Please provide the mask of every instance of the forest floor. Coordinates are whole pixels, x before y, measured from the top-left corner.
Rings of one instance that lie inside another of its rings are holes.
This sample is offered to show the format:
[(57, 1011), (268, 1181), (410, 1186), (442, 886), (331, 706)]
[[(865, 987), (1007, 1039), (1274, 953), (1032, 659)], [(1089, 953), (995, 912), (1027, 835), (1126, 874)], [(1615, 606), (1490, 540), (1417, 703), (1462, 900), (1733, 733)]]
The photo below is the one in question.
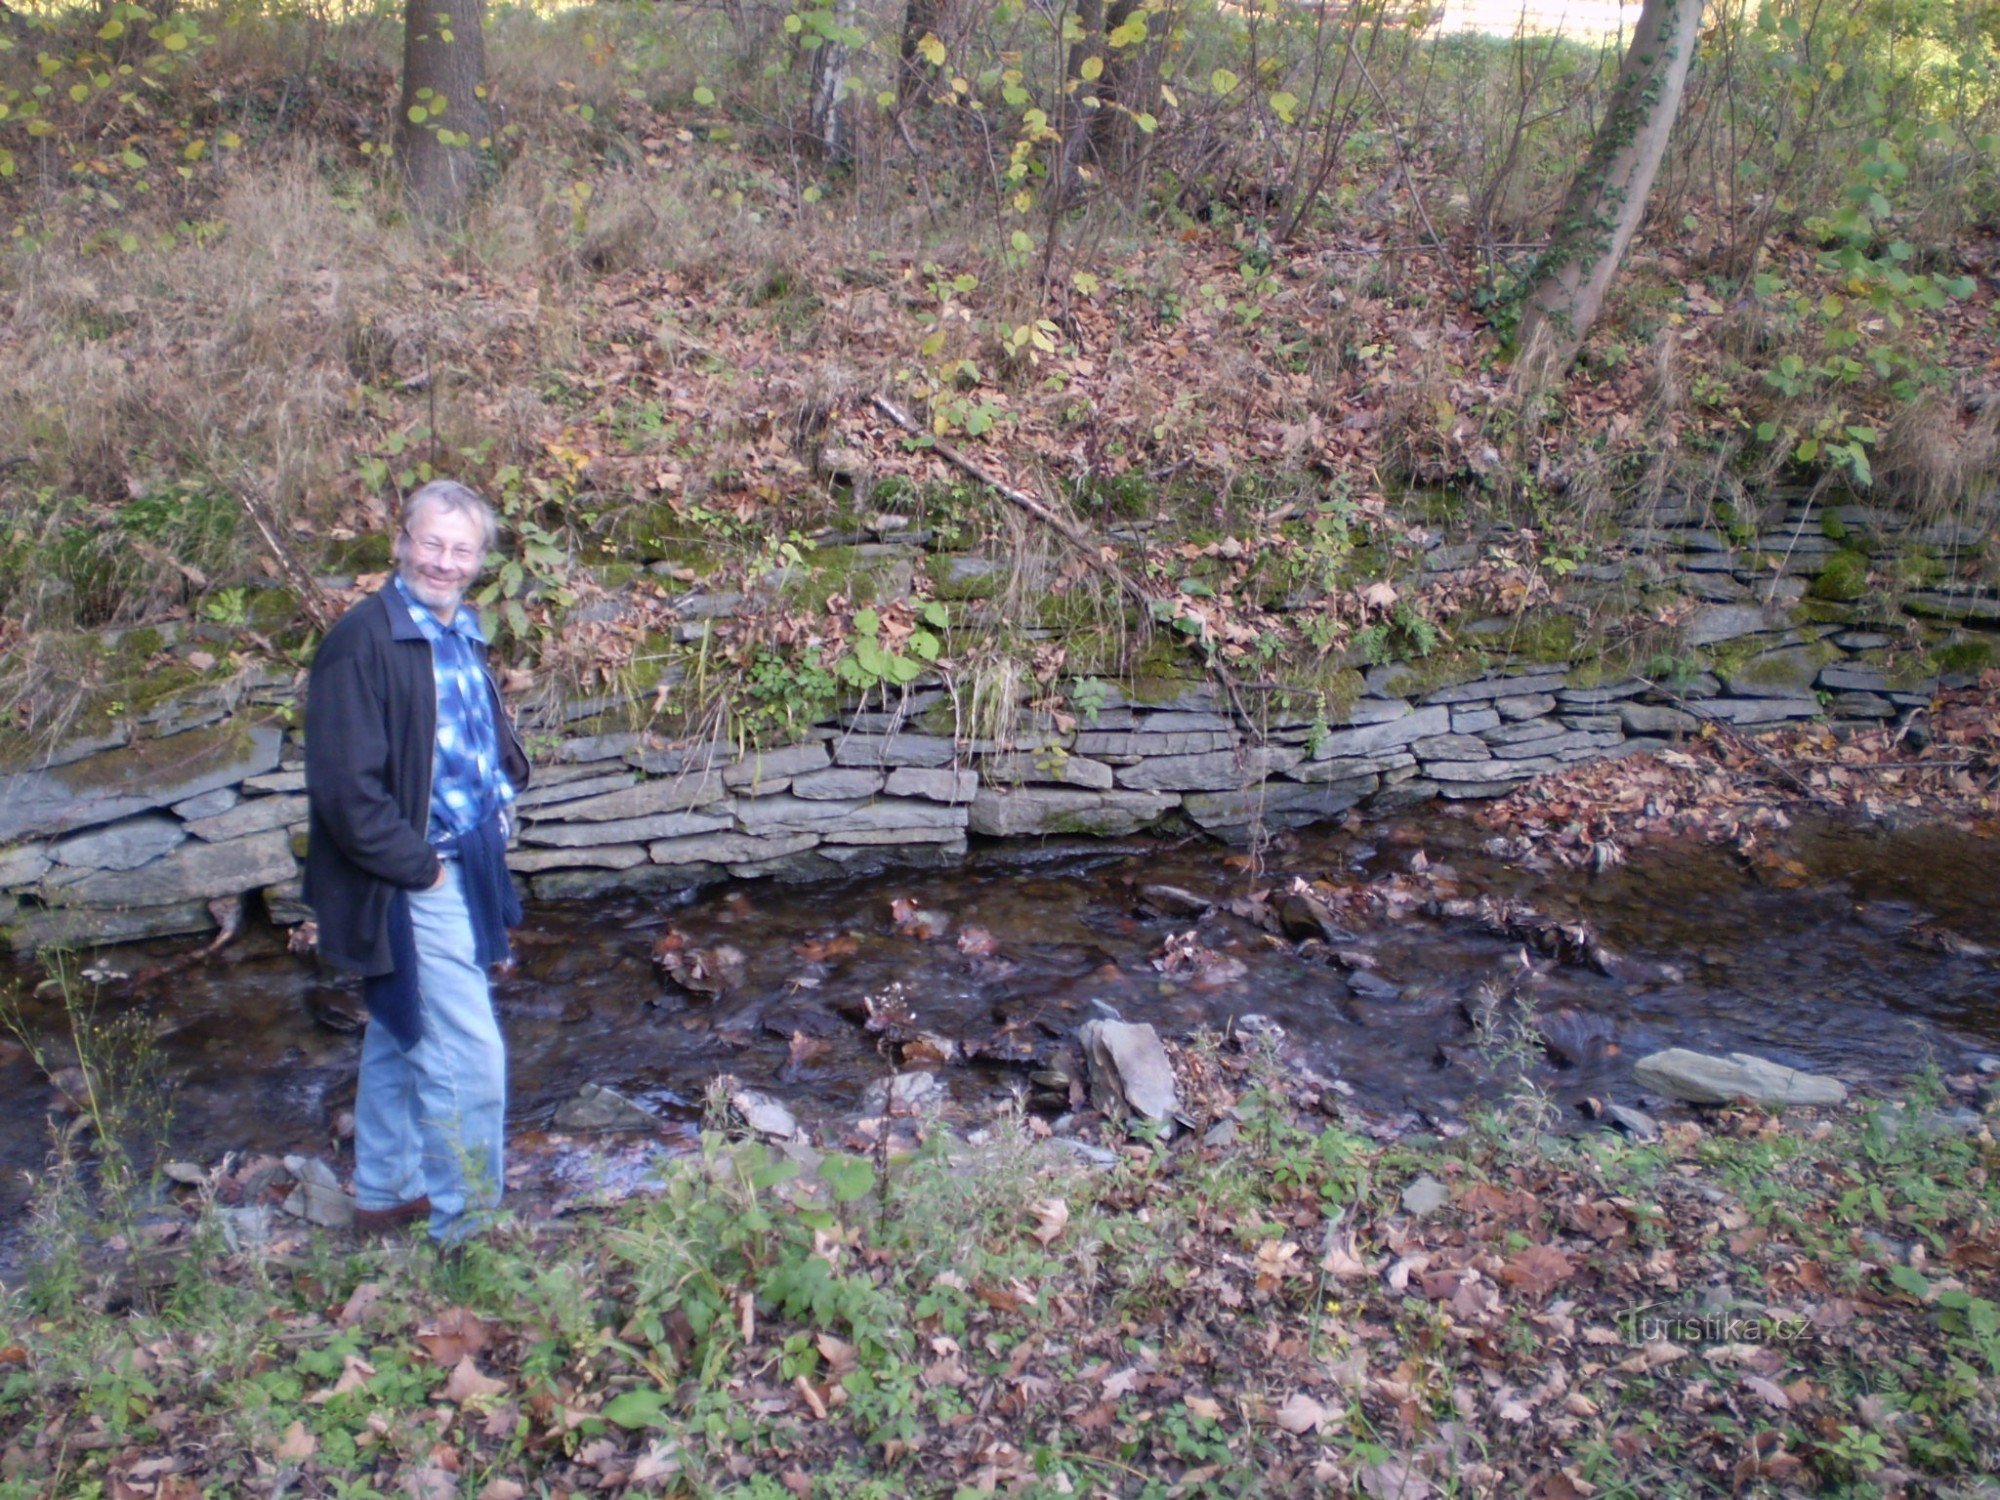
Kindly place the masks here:
[(2000, 1215), (1989, 1084), (1975, 1077), (1933, 1079), (1909, 1099), (1814, 1112), (1716, 1109), (1667, 1123), (1652, 1139), (1557, 1135), (1531, 1088), (1453, 1137), (1380, 1142), (1343, 1118), (1339, 1101), (1288, 1080), (1254, 1041), (1178, 1048), (1190, 1132), (1169, 1141), (1107, 1129), (1098, 1167), (1052, 1149), (1032, 1117), (963, 1139), (910, 1118), (864, 1122), (852, 1150), (798, 1164), (763, 1146), (710, 1134), (644, 1198), (506, 1226), (445, 1260), (419, 1241), (364, 1245), (333, 1231), (280, 1227), (252, 1250), (225, 1242), (226, 1171), (119, 1238), (47, 1264), (39, 1290), (16, 1295), (0, 1363), (0, 1494), (193, 1498), (201, 1495), (556, 1496), (608, 1493), (769, 1496), (1244, 1496), (1983, 1494), (2000, 1456)]
[[(317, 80), (302, 130), (188, 157), (218, 124), (165, 110), (121, 134), (84, 173), (0, 182), (0, 209), (36, 235), (7, 249), (0, 334), (1, 670), (18, 731), (39, 731), (101, 664), (46, 648), (61, 634), (149, 622), (236, 623), (205, 666), (253, 671), (300, 649), (245, 623), (245, 594), (283, 584), (285, 549), (317, 571), (366, 572), (393, 493), (433, 468), (470, 475), (556, 549), (520, 596), (536, 613), (522, 675), (614, 668), (648, 624), (564, 632), (557, 598), (620, 557), (621, 522), (728, 555), (735, 580), (886, 509), (1007, 556), (1048, 545), (1065, 588), (1094, 566), (950, 462), (946, 446), (1077, 521), (1106, 559), (1172, 597), (1220, 659), (1248, 670), (1267, 650), (1336, 660), (1398, 604), (1445, 634), (1462, 614), (1563, 607), (1577, 567), (1621, 548), (1625, 503), (1679, 485), (1726, 507), (1776, 478), (1984, 525), (1962, 581), (2000, 577), (1986, 491), (2000, 411), (1991, 301), (2000, 237), (1975, 225), (1930, 258), (1977, 290), (1909, 313), (1920, 400), (1820, 377), (1839, 278), (1807, 235), (1777, 232), (1751, 276), (1717, 203), (1692, 195), (1675, 230), (1642, 246), (1581, 366), (1553, 396), (1526, 404), (1510, 390), (1491, 256), (1429, 140), (1406, 163), (1358, 149), (1328, 192), (1355, 211), (1275, 241), (1255, 183), (1198, 184), (1139, 215), (1107, 199), (1019, 256), (965, 174), (931, 198), (885, 173), (842, 186), (717, 128), (714, 113), (591, 93), (592, 116), (502, 57), (539, 147), (441, 250), (401, 219), (368, 157), (391, 80), (375, 63)], [(509, 1224), (456, 1257), (291, 1226), (233, 1245), (235, 1171), (196, 1172), (168, 1209), (45, 1193), (37, 1274), (0, 1301), (0, 1496), (729, 1494), (760, 1497), (954, 1496), (1990, 1494), (2000, 1449), (2000, 1204), (1990, 1085), (1963, 1075), (1821, 1113), (1705, 1110), (1641, 1139), (1557, 1136), (1532, 1088), (1452, 1137), (1382, 1141), (1253, 1046), (1203, 1040), (1178, 1051), (1191, 1129), (1170, 1141), (1104, 1126), (1105, 1167), (1057, 1157), (1032, 1118), (969, 1141), (905, 1118), (809, 1169), (714, 1130), (653, 1197)], [(1715, 726), (1677, 749), (1543, 780), (1484, 810), (1496, 828), (1581, 865), (1657, 832), (1699, 833), (1765, 859), (1763, 831), (1809, 807), (1994, 829), (2000, 684), (1992, 672), (1900, 724), (1838, 740), (1816, 725), (1750, 740)], [(1420, 534), (1493, 518), (1513, 529), (1462, 577), (1425, 582)], [(289, 74), (255, 68), (219, 85), (238, 119), (287, 119)], [(854, 601), (754, 624), (757, 646), (840, 641)], [(1327, 585), (1311, 610), (1274, 609), (1249, 572), (1273, 553)], [(129, 238), (77, 184), (137, 203), (155, 178), (153, 224)], [(257, 542), (238, 515), (245, 495), (282, 521), (280, 549)], [(1866, 448), (1873, 488), (1821, 447)], [(1207, 593), (1179, 590), (1180, 563), (1209, 568)]]

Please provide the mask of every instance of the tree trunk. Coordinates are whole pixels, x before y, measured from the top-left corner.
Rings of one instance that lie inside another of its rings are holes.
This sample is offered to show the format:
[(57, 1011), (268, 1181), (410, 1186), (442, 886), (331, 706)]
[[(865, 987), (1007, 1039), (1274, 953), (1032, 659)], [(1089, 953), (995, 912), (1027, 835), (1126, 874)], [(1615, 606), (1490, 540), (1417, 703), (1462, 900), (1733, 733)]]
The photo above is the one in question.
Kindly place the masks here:
[[(1117, 139), (1116, 103), (1132, 107), (1122, 94), (1136, 62), (1133, 47), (1113, 48), (1108, 38), (1138, 10), (1139, 0), (1084, 0), (1078, 0), (1076, 13), (1082, 34), (1072, 43), (1066, 62), (1066, 102), (1060, 116), (1063, 138), (1059, 180), (1064, 201), (1074, 199), (1081, 187), (1077, 171), (1086, 160), (1099, 167)], [(1097, 63), (1096, 77), (1085, 77), (1092, 59)]]
[(491, 127), (485, 94), (484, 0), (406, 0), (403, 87), (396, 143), (410, 200), (421, 215), (438, 221), (461, 213), (478, 187), (481, 152), (491, 147)]
[(1522, 309), (1515, 372), (1516, 384), (1531, 388), (1559, 378), (1567, 371), (1597, 315), (1645, 213), (1648, 197), (1680, 108), (1702, 21), (1703, 0), (1646, 0), (1592, 151), (1570, 186), (1547, 248), (1534, 267)]
[(900, 45), (900, 59), (896, 95), (897, 108), (901, 109), (913, 101), (926, 105), (934, 102), (937, 92), (935, 71), (919, 52), (919, 46), (926, 35), (935, 33), (942, 6), (942, 0), (907, 0)]
[(824, 161), (831, 164), (845, 163), (850, 158), (846, 114), (841, 97), (849, 69), (849, 48), (843, 37), (854, 29), (856, 21), (856, 0), (834, 0), (832, 20), (836, 35), (824, 36), (813, 53), (809, 129)]

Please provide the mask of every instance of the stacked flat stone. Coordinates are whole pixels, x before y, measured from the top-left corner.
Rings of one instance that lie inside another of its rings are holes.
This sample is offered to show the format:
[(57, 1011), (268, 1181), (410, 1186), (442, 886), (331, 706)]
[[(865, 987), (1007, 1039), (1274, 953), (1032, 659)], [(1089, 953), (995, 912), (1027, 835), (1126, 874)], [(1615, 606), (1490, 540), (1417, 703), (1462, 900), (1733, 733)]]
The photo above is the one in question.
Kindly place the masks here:
[[(550, 900), (614, 889), (675, 890), (730, 878), (812, 879), (956, 860), (971, 837), (1118, 836), (1155, 828), (1196, 828), (1225, 839), (1323, 820), (1358, 806), (1390, 811), (1431, 798), (1490, 798), (1569, 764), (1656, 747), (1711, 720), (1751, 729), (1825, 715), (1836, 724), (1874, 723), (1930, 701), (1939, 679), (1897, 676), (1889, 654), (1901, 625), (1875, 599), (1844, 622), (1817, 621), (1794, 604), (1842, 547), (1807, 500), (1781, 497), (1724, 533), (1707, 510), (1669, 496), (1643, 518), (1652, 548), (1633, 560), (1578, 569), (1567, 591), (1579, 596), (1668, 580), (1693, 603), (1676, 636), (1694, 670), (1669, 684), (1607, 677), (1591, 663), (1511, 661), (1488, 633), (1488, 667), (1448, 674), (1429, 661), (1372, 667), (1353, 700), (1249, 724), (1210, 682), (1180, 679), (1110, 685), (1076, 723), (1025, 713), (1006, 742), (950, 736), (946, 693), (920, 682), (899, 703), (829, 717), (794, 743), (746, 753), (725, 744), (672, 745), (644, 732), (566, 733), (564, 725), (634, 707), (613, 695), (561, 706), (536, 726), (538, 742), (554, 744), (523, 797), (511, 865), (531, 895)], [(226, 701), (214, 689), (62, 748), (0, 777), (0, 937), (17, 949), (210, 930), (216, 902), (257, 892), (277, 921), (296, 921), (305, 814), (301, 747), (277, 726), (290, 715), (291, 679), (273, 675)], [(1996, 591), (1961, 578), (1905, 597), (1908, 612), (1990, 642), (2000, 620)], [(682, 618), (696, 634), (744, 606), (738, 595), (687, 595)], [(979, 582), (1000, 568), (992, 559), (933, 557), (933, 579)], [(1434, 577), (1477, 564), (1481, 546), (1438, 543), (1424, 563)], [(1896, 517), (1842, 506), (1835, 520), (1871, 537), (1899, 535)], [(1924, 547), (1965, 549), (1983, 538), (1935, 526), (1914, 536)], [(894, 564), (906, 590), (912, 546), (877, 547), (862, 560)], [(978, 629), (977, 605), (954, 605), (959, 629)]]

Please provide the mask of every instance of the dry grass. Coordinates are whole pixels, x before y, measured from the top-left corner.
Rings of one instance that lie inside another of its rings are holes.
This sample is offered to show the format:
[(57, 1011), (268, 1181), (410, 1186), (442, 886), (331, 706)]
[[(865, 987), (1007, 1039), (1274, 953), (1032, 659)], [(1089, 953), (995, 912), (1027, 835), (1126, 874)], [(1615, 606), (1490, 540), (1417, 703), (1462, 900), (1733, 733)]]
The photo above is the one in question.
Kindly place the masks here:
[[(1445, 234), (1470, 217), (1501, 237), (1530, 231), (1586, 134), (1593, 64), (1537, 44), (1517, 53), (1462, 39), (1428, 53), (1402, 39), (1372, 58), (1393, 122), (1370, 100), (1308, 245), (1273, 247), (1257, 194), (1276, 162), (1270, 124), (1203, 101), (1199, 144), (1161, 140), (1147, 180), (1100, 185), (1060, 228), (1052, 293), (1039, 283), (1043, 222), (1014, 212), (1002, 179), (1012, 124), (940, 106), (899, 125), (864, 107), (852, 169), (830, 172), (792, 133), (800, 82), (789, 42), (762, 10), (682, 12), (666, 37), (657, 18), (591, 11), (495, 14), (489, 46), (505, 169), (463, 226), (426, 236), (406, 221), (390, 175), (358, 149), (386, 137), (394, 101), (395, 26), (331, 5), (228, 30), (203, 65), (231, 77), (230, 120), (267, 127), (244, 152), (127, 216), (143, 230), (134, 252), (108, 251), (60, 182), (10, 189), (53, 229), (39, 244), (0, 251), (0, 453), (0, 496), (37, 558), (82, 532), (101, 554), (135, 500), (196, 489), (265, 496), (315, 562), (324, 540), (378, 525), (405, 475), (426, 460), (482, 480), (509, 464), (547, 477), (556, 450), (587, 458), (547, 511), (587, 489), (593, 507), (655, 497), (660, 474), (684, 474), (672, 498), (731, 507), (741, 526), (785, 527), (832, 511), (819, 453), (851, 445), (880, 472), (939, 474), (869, 419), (869, 392), (993, 395), (1006, 417), (985, 451), (1022, 483), (1142, 473), (1226, 495), (1235, 474), (1293, 468), (1374, 486), (1374, 466), (1421, 484), (1477, 484), (1511, 499), (1521, 419), (1474, 390), (1494, 345), (1454, 300), (1393, 166), (1408, 148)], [(130, 620), (199, 592), (169, 559), (191, 560), (171, 533), (88, 588), (0, 556), (0, 607), (31, 625)], [(1991, 506), (1995, 421), (1912, 411), (1888, 429), (1883, 482), (1927, 510)], [(1652, 378), (1631, 381), (1633, 410), (1651, 409), (1639, 446), (1703, 419), (1692, 368), (1717, 353), (1660, 336)], [(998, 357), (1001, 332), (1047, 310), (1098, 370), (1067, 388), (1069, 357), (1037, 364)], [(1032, 73), (1050, 57), (954, 11), (944, 34), (965, 72), (1005, 49)], [(943, 355), (918, 353), (940, 307), (930, 264), (978, 278), (947, 321)], [(1610, 458), (1564, 464), (1571, 500), (1591, 513), (1608, 503)], [(242, 539), (233, 555), (199, 561), (213, 584), (255, 574), (255, 554)], [(1381, 407), (1381, 423), (1363, 443), (1321, 446), (1357, 408)], [(1195, 78), (1229, 57), (1222, 33), (1189, 33)], [(1009, 536), (1031, 594), (1061, 565)], [(1740, 328), (1735, 348), (1755, 370), (1775, 355), (1762, 329)], [(1258, 320), (1204, 306), (1206, 284), (1257, 303)], [(1092, 269), (1106, 285), (1094, 300), (1069, 295), (1071, 269)], [(191, 72), (172, 101), (213, 124)], [(1536, 455), (1575, 437), (1554, 424), (1531, 434)], [(1245, 287), (1252, 255), (1276, 268), (1253, 295)], [(977, 379), (938, 372), (958, 356), (977, 360)], [(1026, 224), (1034, 252), (1007, 251), (1009, 232)], [(1399, 352), (1380, 366), (1352, 351), (1387, 344)], [(887, 3), (864, 8), (869, 26), (895, 19)], [(698, 83), (722, 102), (693, 107)]]
[(1884, 486), (1896, 497), (1928, 517), (1954, 515), (1990, 529), (2000, 512), (2000, 401), (1967, 411), (1958, 400), (1926, 395), (1900, 411), (1884, 435), (1876, 471)]

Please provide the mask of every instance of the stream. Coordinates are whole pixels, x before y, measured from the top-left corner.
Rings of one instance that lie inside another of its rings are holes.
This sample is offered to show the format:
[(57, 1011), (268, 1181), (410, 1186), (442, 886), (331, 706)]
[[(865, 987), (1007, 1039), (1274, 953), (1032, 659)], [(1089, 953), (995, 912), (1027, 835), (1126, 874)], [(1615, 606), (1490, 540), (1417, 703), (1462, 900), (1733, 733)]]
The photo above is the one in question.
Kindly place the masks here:
[[(911, 1025), (979, 1056), (943, 1069), (954, 1115), (977, 1120), (1033, 1088), (1027, 1053), (1043, 1054), (1094, 1015), (1153, 1022), (1168, 1037), (1243, 1023), (1277, 1035), (1285, 1062), (1340, 1081), (1351, 1106), (1387, 1130), (1449, 1120), (1497, 1085), (1469, 1018), (1486, 996), (1531, 1000), (1550, 1048), (1537, 1052), (1539, 1082), (1565, 1107), (1589, 1097), (1640, 1104), (1631, 1063), (1661, 1046), (1755, 1053), (1886, 1094), (1927, 1065), (1962, 1074), (2000, 1046), (2000, 929), (1992, 843), (1948, 829), (1800, 820), (1754, 868), (1724, 848), (1648, 842), (1599, 874), (1562, 868), (1496, 837), (1466, 810), (1447, 807), (1287, 836), (1265, 853), (1262, 872), (1211, 842), (1083, 841), (980, 847), (957, 869), (804, 887), (757, 882), (710, 888), (685, 903), (638, 895), (535, 906), (517, 937), (518, 970), (495, 987), (511, 1051), (513, 1132), (557, 1174), (605, 1170), (602, 1153), (548, 1135), (555, 1110), (587, 1083), (605, 1084), (650, 1107), (683, 1135), (699, 1120), (708, 1082), (724, 1072), (779, 1097), (807, 1124), (858, 1113), (864, 1086), (897, 1068), (891, 1040), (857, 1021), (868, 998), (899, 992)], [(283, 933), (255, 927), (211, 959), (139, 988), (78, 982), (104, 1020), (137, 1011), (156, 1043), (176, 1156), (209, 1164), (226, 1152), (335, 1154), (335, 1119), (351, 1101), (359, 1037), (328, 1027), (359, 1010), (355, 989), (286, 950)], [(43, 1165), (61, 1094), (16, 1046), (0, 1051), (0, 1266), (18, 1253), (31, 1173)], [(1229, 909), (1256, 888), (1285, 891), (1295, 876), (1314, 882), (1346, 934), (1300, 946)], [(1612, 956), (1608, 974), (1464, 913), (1480, 897), (1587, 929)], [(30, 1031), (59, 1037), (63, 1010), (38, 968), (0, 969)], [(723, 977), (719, 994), (691, 993), (661, 974), (652, 953), (663, 938)], [(134, 974), (188, 952), (188, 944), (158, 943), (106, 950), (96, 972)], [(1207, 916), (1162, 911), (1161, 884), (1217, 906)]]

